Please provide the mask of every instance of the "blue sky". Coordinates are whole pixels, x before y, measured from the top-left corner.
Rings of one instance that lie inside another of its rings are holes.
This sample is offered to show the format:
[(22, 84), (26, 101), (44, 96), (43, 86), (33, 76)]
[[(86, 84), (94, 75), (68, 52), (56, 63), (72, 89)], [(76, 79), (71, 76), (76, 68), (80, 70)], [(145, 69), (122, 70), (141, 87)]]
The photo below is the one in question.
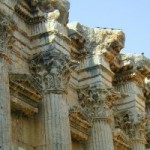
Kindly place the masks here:
[(69, 22), (75, 21), (79, 21), (80, 23), (90, 27), (103, 27), (121, 29), (123, 30), (126, 36), (125, 48), (121, 51), (124, 53), (144, 53), (144, 55), (150, 58), (150, 45), (149, 47), (150, 41), (150, 0), (86, 0), (70, 0), (70, 13)]

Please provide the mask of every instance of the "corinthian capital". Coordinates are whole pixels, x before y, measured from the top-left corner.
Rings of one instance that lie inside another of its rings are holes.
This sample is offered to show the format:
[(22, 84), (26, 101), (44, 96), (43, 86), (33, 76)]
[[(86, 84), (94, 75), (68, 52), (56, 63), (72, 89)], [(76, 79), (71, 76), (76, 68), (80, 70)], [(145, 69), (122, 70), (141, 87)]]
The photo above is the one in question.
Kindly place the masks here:
[(114, 102), (118, 97), (120, 95), (112, 89), (111, 88), (107, 88), (102, 85), (103, 86), (97, 87), (99, 86), (91, 87), (86, 87), (88, 88), (78, 90), (78, 96), (80, 104), (86, 113), (87, 114), (88, 114), (90, 119), (101, 118), (111, 118), (112, 114), (112, 110), (111, 109)]
[(147, 118), (145, 118), (145, 116), (141, 114), (140, 116), (139, 114), (138, 121), (134, 121), (133, 114), (132, 112), (128, 110), (129, 111), (124, 111), (116, 113), (115, 116), (115, 120), (116, 128), (119, 128), (123, 130), (131, 139), (136, 140), (141, 140), (143, 142), (147, 141), (145, 139), (146, 135), (145, 134), (146, 128)]
[(41, 81), (44, 89), (45, 90), (56, 92), (61, 91), (65, 91), (65, 90), (67, 87), (71, 72), (78, 66), (78, 63), (71, 60), (70, 59), (69, 57), (61, 52), (60, 52), (53, 50), (51, 51), (41, 52), (39, 55), (32, 60), (31, 68), (32, 68), (34, 75), (35, 76)]

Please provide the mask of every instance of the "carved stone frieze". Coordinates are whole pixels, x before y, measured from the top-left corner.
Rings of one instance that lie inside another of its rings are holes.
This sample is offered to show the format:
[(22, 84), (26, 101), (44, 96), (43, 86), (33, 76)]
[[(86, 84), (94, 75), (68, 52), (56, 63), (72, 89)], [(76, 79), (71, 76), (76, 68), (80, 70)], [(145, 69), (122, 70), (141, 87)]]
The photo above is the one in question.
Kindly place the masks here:
[(31, 62), (31, 66), (33, 75), (41, 81), (41, 84), (43, 81), (43, 88), (44, 90), (55, 91), (65, 91), (67, 87), (71, 72), (78, 66), (78, 63), (74, 61), (69, 59), (69, 57), (61, 52), (53, 50), (52, 51), (48, 51), (42, 52), (36, 57), (35, 56)]
[(106, 87), (102, 85), (103, 86), (87, 87), (88, 88), (78, 90), (78, 96), (81, 107), (83, 108), (86, 114), (88, 114), (88, 118), (92, 120), (98, 118), (111, 118), (112, 116), (112, 107), (114, 102), (118, 99), (120, 95), (111, 88), (106, 88)]

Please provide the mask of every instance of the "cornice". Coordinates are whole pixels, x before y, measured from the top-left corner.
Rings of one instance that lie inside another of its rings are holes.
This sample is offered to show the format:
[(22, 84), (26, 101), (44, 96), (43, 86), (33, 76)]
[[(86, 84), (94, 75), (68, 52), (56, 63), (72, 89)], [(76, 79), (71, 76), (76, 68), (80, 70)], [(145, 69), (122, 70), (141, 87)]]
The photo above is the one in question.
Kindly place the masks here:
[(134, 54), (136, 55), (125, 54), (121, 54), (117, 59), (116, 57), (117, 68), (113, 63), (111, 69), (115, 72), (114, 82), (113, 80), (113, 82), (114, 84), (118, 84), (129, 81), (134, 81), (138, 84), (140, 85), (144, 85), (144, 80), (147, 75), (150, 74), (150, 60), (141, 54), (142, 55)]
[(15, 9), (14, 7), (15, 11), (26, 23), (31, 25), (32, 24), (36, 24), (41, 22), (44, 21), (44, 16), (43, 16), (39, 14), (38, 15), (38, 10), (35, 8), (30, 8), (28, 4), (27, 5), (26, 1), (23, 0), (23, 1), (18, 2), (15, 7)]

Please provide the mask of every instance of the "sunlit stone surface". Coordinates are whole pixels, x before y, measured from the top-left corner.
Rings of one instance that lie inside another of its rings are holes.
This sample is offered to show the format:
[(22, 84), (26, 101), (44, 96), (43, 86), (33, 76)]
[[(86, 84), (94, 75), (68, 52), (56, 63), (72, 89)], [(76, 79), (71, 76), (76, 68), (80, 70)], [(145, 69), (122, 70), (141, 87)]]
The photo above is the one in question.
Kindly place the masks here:
[(121, 51), (124, 46), (125, 40), (125, 35), (122, 30), (114, 29), (90, 28), (77, 22), (68, 23), (68, 19), (70, 4), (67, 0), (0, 0), (0, 149), (3, 150), (99, 150), (150, 150), (150, 60), (142, 54), (122, 54)]

